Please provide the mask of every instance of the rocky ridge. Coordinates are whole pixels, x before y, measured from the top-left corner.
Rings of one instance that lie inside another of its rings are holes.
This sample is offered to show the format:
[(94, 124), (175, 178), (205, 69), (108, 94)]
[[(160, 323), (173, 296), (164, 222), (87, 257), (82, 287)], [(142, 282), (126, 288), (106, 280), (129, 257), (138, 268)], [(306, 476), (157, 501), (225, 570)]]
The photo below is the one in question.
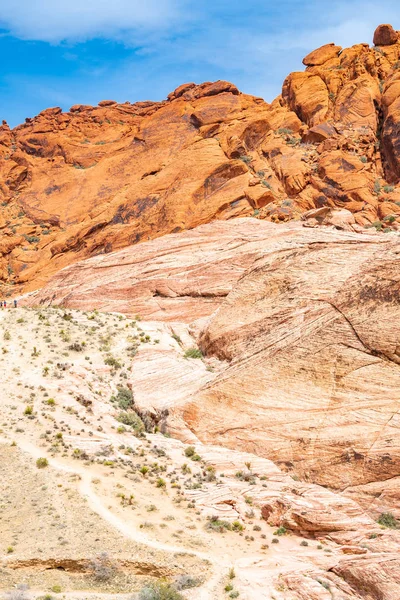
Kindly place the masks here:
[(233, 84), (223, 81), (198, 85), (191, 83), (180, 86), (162, 102), (117, 103), (111, 100), (100, 102), (98, 106), (75, 105), (65, 114), (57, 107), (46, 110), (12, 130), (4, 122), (0, 129), (0, 278), (4, 294), (38, 288), (55, 272), (73, 262), (174, 232), (183, 231), (212, 220), (254, 215), (261, 220), (282, 221), (298, 219), (308, 210), (335, 208), (351, 210), (356, 228), (372, 227), (388, 231), (399, 227), (400, 191), (397, 187), (400, 175), (400, 35), (389, 25), (381, 25), (374, 34), (374, 47), (362, 43), (345, 50), (330, 43), (304, 57), (305, 71), (289, 74), (283, 85), (282, 94), (271, 103), (242, 93)]

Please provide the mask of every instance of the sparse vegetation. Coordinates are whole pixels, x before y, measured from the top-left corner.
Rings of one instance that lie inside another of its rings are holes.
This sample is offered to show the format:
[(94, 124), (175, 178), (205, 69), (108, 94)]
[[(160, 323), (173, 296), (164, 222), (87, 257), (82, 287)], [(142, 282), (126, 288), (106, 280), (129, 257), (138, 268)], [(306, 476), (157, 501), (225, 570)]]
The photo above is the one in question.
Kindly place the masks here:
[(20, 584), (16, 586), (16, 588), (10, 591), (6, 592), (5, 596), (5, 600), (28, 600), (30, 599), (29, 592), (29, 587), (25, 584)]
[(133, 407), (133, 394), (131, 390), (122, 386), (118, 386), (118, 391), (116, 396), (112, 396), (111, 399), (112, 402), (116, 402), (121, 409), (126, 410)]
[(184, 598), (176, 588), (175, 586), (167, 582), (161, 581), (155, 581), (157, 582), (152, 582), (145, 586), (139, 593), (139, 600), (184, 600)]
[(143, 422), (135, 411), (130, 410), (128, 411), (121, 411), (117, 417), (117, 421), (125, 425), (130, 427), (134, 430), (135, 434), (140, 434), (144, 432), (144, 426)]
[(228, 521), (222, 520), (219, 519), (218, 516), (211, 516), (208, 520), (206, 525), (206, 529), (214, 531), (221, 533), (227, 530), (231, 530), (232, 529), (232, 525)]
[(203, 358), (203, 355), (200, 349), (196, 348), (190, 348), (185, 351), (184, 356), (186, 358), (199, 359)]
[(115, 576), (116, 570), (114, 563), (106, 552), (102, 552), (96, 556), (91, 559), (88, 566), (90, 572), (95, 580), (103, 582), (111, 579)]
[(380, 515), (377, 521), (378, 523), (384, 527), (392, 529), (396, 529), (400, 528), (400, 522), (395, 518), (393, 514), (389, 512), (385, 512)]
[(49, 463), (47, 458), (41, 458), (43, 457), (36, 459), (36, 465), (38, 469), (42, 469), (47, 467)]
[(282, 526), (281, 525), (278, 529), (273, 532), (273, 535), (282, 536), (286, 534), (287, 532), (286, 528)]

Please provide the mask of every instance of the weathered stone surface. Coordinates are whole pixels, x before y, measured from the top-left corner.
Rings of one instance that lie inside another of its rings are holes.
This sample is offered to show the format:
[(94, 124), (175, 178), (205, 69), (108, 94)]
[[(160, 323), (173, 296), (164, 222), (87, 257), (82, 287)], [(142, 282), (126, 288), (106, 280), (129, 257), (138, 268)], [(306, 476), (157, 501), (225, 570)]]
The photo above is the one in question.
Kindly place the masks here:
[(61, 271), (42, 289), (30, 296), (26, 302), (31, 306), (39, 304), (47, 305), (51, 304), (84, 309), (96, 308), (106, 311), (115, 311), (133, 315), (138, 314), (147, 320), (190, 322), (210, 315), (219, 307), (237, 281), (264, 251), (271, 231), (271, 225), (257, 219), (236, 219), (229, 223), (218, 221), (193, 230), (171, 235), (106, 255), (101, 255), (75, 264)]
[(303, 64), (306, 66), (318, 66), (322, 65), (332, 58), (336, 58), (339, 54), (342, 49), (343, 48), (332, 43), (323, 46), (313, 51), (306, 56), (303, 60)]
[[(248, 451), (269, 458), (306, 479), (341, 489), (398, 476), (400, 440), (397, 431), (396, 389), (400, 384), (399, 328), (400, 246), (397, 235), (358, 234), (327, 228), (305, 228), (297, 223), (278, 226), (254, 219), (214, 222), (187, 233), (169, 236), (112, 254), (96, 257), (62, 270), (44, 289), (26, 299), (30, 305), (53, 304), (85, 309), (91, 307), (142, 315), (145, 319), (189, 323), (210, 316), (210, 323), (201, 322), (193, 331), (201, 329), (200, 346), (206, 356), (225, 361), (203, 387), (201, 381), (206, 372), (174, 363), (168, 353), (158, 357), (167, 374), (158, 387), (145, 381), (154, 369), (151, 355), (135, 374), (135, 389), (143, 389), (143, 399), (157, 411), (163, 398), (176, 398), (177, 406), (170, 414), (170, 424), (181, 436)], [(176, 395), (172, 389), (180, 379), (188, 381), (187, 392)], [(344, 216), (336, 226), (343, 228)]]
[(392, 399), (400, 377), (398, 348), (399, 270), (400, 248), (398, 240), (388, 241), (381, 238), (298, 228), (286, 240), (270, 237), (269, 248), (255, 266), (242, 278), (204, 330), (199, 342), (204, 352), (230, 362), (230, 368), (209, 384), (185, 407), (184, 418), (193, 432), (202, 439), (254, 452), (294, 469), (304, 477), (337, 488), (385, 479), (398, 475), (399, 438), (396, 433), (397, 411)]

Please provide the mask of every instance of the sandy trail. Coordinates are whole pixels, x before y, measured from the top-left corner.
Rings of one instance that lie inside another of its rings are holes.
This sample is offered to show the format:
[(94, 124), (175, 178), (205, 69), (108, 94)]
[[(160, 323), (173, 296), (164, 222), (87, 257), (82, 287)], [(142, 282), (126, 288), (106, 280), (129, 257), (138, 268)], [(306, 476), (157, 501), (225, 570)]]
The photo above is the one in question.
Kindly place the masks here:
[[(214, 558), (207, 553), (163, 543), (149, 538), (143, 531), (139, 530), (121, 519), (109, 510), (92, 488), (92, 475), (87, 473), (85, 469), (65, 464), (48, 456), (49, 465), (57, 470), (79, 476), (80, 480), (78, 490), (82, 497), (86, 499), (91, 510), (110, 525), (133, 542), (140, 543), (156, 550), (174, 553), (180, 553), (185, 552), (200, 559), (205, 560), (212, 566), (212, 575), (198, 591), (198, 600), (212, 600), (216, 598), (218, 584), (223, 576), (223, 572), (228, 570), (231, 565), (231, 561), (224, 560), (224, 557)], [(26, 440), (18, 440), (18, 448), (25, 452), (35, 459), (43, 457), (43, 450)], [(10, 440), (0, 436), (0, 443), (10, 444)], [(121, 595), (122, 599), (127, 595)]]

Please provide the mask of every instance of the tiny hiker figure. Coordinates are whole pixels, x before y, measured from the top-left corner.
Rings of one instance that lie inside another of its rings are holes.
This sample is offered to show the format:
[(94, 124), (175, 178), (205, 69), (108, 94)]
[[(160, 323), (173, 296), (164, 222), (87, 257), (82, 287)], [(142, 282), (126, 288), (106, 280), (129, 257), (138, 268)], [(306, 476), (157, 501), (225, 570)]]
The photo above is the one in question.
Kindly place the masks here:
[(14, 308), (17, 308), (17, 299), (14, 299), (13, 304), (14, 304)]
[(8, 307), (7, 306), (7, 302), (5, 299), (4, 304), (4, 308)]

